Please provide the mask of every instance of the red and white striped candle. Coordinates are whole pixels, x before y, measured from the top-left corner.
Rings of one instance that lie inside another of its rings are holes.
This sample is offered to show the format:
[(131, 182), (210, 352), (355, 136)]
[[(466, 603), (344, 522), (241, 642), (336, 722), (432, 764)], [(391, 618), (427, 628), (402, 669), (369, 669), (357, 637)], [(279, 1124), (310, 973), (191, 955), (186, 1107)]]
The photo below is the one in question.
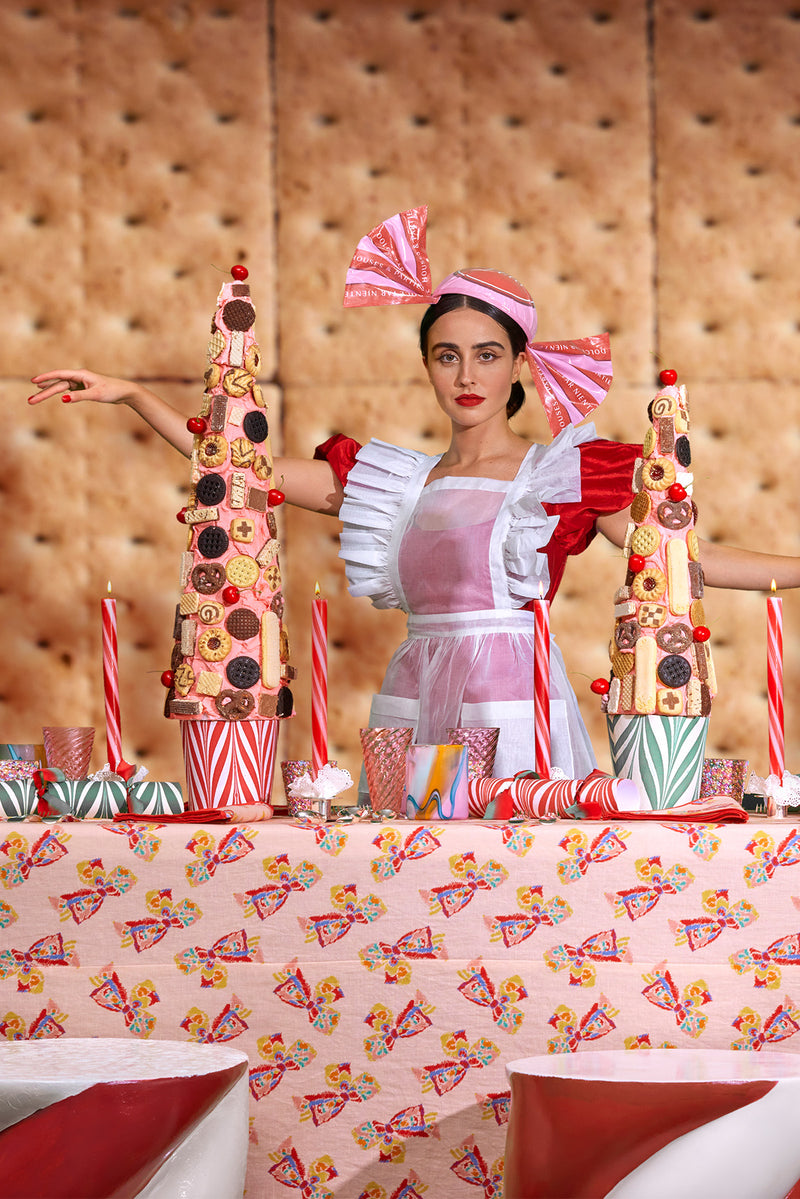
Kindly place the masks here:
[(776, 587), (774, 579), (771, 585), (771, 593), (767, 599), (767, 673), (768, 695), (769, 763), (769, 772), (782, 778), (785, 768), (784, 711), (783, 684), (783, 632), (782, 599), (775, 594)]
[[(109, 597), (101, 600), (102, 624), (102, 645), (107, 750), (109, 767), (114, 772), (122, 760), (119, 688), (116, 599)], [(111, 588), (110, 581), (107, 588), (110, 594)]]
[(549, 601), (541, 597), (534, 601), (533, 609), (535, 618), (534, 635), (534, 688), (535, 710), (535, 771), (542, 778), (549, 778), (551, 765), (550, 753), (550, 626)]
[(312, 607), (312, 748), (311, 756), (312, 777), (316, 777), (318, 771), (328, 762), (327, 727), (327, 601), (320, 596), (319, 584), (317, 582)]

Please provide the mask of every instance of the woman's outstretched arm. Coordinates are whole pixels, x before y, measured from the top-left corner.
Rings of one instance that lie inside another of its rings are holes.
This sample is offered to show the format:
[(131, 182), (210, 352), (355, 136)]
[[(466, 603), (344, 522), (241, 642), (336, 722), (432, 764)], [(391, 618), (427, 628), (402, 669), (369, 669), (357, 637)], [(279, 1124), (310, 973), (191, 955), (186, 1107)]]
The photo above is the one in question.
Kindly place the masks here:
[[(125, 405), (133, 410), (163, 438), (188, 458), (191, 454), (194, 438), (186, 426), (186, 416), (143, 385), (85, 370), (66, 369), (46, 372), (33, 377), (32, 382), (40, 389), (27, 399), (31, 405), (56, 396), (68, 396), (71, 403), (87, 401), (96, 403)], [(288, 503), (325, 514), (337, 515), (343, 499), (343, 487), (326, 461), (277, 458), (273, 462), (275, 485), (283, 492)]]
[[(768, 591), (774, 579), (777, 590), (800, 587), (800, 558), (762, 553), (733, 547), (719, 543), (705, 541), (699, 538), (700, 555), (705, 583), (709, 586), (734, 589)], [(621, 512), (599, 518), (596, 523), (598, 530), (613, 544), (621, 548), (624, 544), (626, 530), (630, 517), (628, 508)]]
[(132, 409), (162, 437), (187, 457), (192, 453), (193, 437), (186, 427), (186, 416), (141, 384), (88, 371), (71, 369), (46, 372), (33, 377), (32, 381), (40, 390), (27, 398), (30, 405), (59, 395), (73, 403), (86, 401), (105, 404), (125, 405)]

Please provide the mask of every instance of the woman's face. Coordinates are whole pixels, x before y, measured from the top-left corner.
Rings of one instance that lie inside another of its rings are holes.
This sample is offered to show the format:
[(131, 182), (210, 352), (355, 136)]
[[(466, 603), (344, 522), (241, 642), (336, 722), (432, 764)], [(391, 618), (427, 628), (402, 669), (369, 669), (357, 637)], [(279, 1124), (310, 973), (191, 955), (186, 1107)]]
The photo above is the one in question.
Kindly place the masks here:
[(448, 417), (457, 424), (471, 427), (502, 416), (503, 420), (512, 385), (519, 377), (525, 354), (514, 355), (507, 332), (489, 316), (470, 308), (460, 308), (442, 315), (430, 327), (425, 365), (439, 405)]

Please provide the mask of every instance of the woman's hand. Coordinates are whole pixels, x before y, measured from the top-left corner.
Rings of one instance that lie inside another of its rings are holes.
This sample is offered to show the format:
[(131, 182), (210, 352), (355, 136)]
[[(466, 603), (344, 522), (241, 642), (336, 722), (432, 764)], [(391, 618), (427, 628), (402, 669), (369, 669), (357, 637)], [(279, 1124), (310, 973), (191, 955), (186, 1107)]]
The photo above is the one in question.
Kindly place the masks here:
[(64, 402), (78, 402), (86, 400), (103, 404), (124, 404), (131, 408), (164, 439), (187, 457), (192, 453), (193, 435), (186, 429), (186, 417), (153, 392), (138, 383), (95, 373), (85, 369), (75, 370), (68, 369), (45, 372), (33, 377), (32, 382), (39, 387), (39, 392), (27, 398), (31, 405), (60, 394)]
[(83, 369), (77, 370), (68, 369), (45, 372), (33, 377), (31, 381), (39, 388), (38, 392), (28, 397), (28, 404), (36, 404), (46, 399), (59, 395), (67, 402), (86, 400), (107, 404), (132, 403), (138, 389), (136, 384), (120, 379), (102, 375)]

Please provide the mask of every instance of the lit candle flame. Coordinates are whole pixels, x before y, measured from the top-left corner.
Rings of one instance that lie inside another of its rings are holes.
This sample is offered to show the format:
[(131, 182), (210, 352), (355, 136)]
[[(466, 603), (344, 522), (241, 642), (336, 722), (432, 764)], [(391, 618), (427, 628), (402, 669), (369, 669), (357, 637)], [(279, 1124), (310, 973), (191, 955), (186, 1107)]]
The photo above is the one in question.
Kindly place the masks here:
[(774, 578), (771, 581), (770, 590), (773, 595), (776, 593), (776, 582)]
[(319, 599), (321, 594), (320, 587), (318, 581), (315, 584), (315, 599)]
[(112, 592), (112, 585), (110, 579), (107, 584), (107, 594), (110, 596)]

